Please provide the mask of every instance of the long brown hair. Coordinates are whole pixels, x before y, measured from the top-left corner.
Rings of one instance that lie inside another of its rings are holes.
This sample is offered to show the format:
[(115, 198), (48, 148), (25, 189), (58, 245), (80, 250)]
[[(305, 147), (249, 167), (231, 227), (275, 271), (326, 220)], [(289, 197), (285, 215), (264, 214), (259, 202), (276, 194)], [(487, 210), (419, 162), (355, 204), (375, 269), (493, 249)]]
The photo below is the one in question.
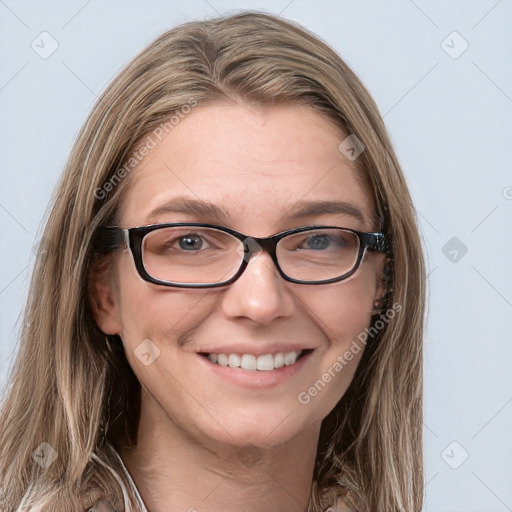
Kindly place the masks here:
[[(56, 191), (35, 265), (20, 338), (19, 350), (2, 404), (0, 420), (0, 509), (13, 510), (83, 510), (101, 496), (107, 497), (117, 508), (131, 510), (132, 504), (123, 504), (121, 489), (111, 470), (120, 471), (107, 447), (135, 444), (140, 409), (140, 385), (128, 364), (121, 345), (107, 342), (93, 320), (89, 284), (96, 259), (92, 245), (99, 226), (113, 221), (130, 176), (133, 155), (149, 135), (172, 129), (173, 121), (189, 109), (227, 98), (264, 104), (293, 104), (309, 106), (336, 124), (346, 134), (355, 135), (366, 147), (357, 160), (357, 171), (368, 188), (389, 243), (386, 272), (388, 289), (383, 308), (399, 305), (400, 312), (378, 327), (379, 315), (373, 317), (362, 358), (349, 389), (321, 426), (309, 512), (326, 510), (337, 493), (347, 489), (360, 500), (361, 509), (374, 512), (420, 512), (423, 499), (422, 436), (422, 347), (425, 285), (424, 264), (415, 216), (408, 189), (377, 107), (358, 78), (331, 47), (294, 23), (264, 13), (246, 12), (237, 15), (187, 23), (165, 33), (128, 64), (99, 99), (79, 135)], [(34, 449), (53, 454), (58, 458), (46, 468), (35, 462)]]

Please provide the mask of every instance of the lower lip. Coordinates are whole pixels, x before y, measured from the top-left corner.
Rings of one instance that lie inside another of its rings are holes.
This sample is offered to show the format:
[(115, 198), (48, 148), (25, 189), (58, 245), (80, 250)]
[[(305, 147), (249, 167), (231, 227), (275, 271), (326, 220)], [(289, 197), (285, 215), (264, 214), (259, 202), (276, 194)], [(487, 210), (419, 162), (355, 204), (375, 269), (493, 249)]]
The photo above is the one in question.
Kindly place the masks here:
[(269, 371), (245, 370), (238, 368), (225, 367), (212, 362), (205, 356), (198, 354), (201, 364), (204, 364), (215, 375), (237, 385), (248, 388), (257, 389), (265, 389), (275, 387), (289, 380), (301, 370), (307, 362), (314, 350), (310, 350), (296, 361), (293, 365), (283, 367)]

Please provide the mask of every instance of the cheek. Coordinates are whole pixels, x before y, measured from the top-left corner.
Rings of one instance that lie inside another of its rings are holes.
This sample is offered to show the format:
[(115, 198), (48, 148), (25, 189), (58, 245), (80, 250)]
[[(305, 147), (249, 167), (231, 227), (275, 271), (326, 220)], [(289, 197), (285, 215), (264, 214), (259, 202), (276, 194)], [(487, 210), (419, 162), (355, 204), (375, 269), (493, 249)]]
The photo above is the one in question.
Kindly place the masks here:
[(327, 343), (303, 381), (303, 385), (298, 396), (298, 401), (307, 411), (312, 420), (323, 420), (343, 396), (350, 385), (364, 350), (364, 343), (359, 342), (358, 337), (370, 324), (376, 287), (375, 281), (360, 274), (357, 278), (326, 287), (322, 290), (316, 288), (314, 293), (308, 294), (309, 304), (313, 311), (316, 323), (322, 330)]
[(144, 281), (139, 277), (129, 254), (120, 261), (118, 268), (118, 283), (121, 283), (117, 292), (118, 311), (121, 319), (125, 336), (131, 343), (135, 342), (136, 338), (161, 340), (172, 331), (175, 339), (187, 327), (193, 324), (201, 322), (206, 314), (204, 307), (197, 307), (208, 302), (204, 297), (212, 293), (207, 290), (196, 290), (160, 287)]
[(333, 344), (338, 340), (342, 342), (357, 335), (368, 326), (371, 317), (376, 287), (375, 282), (362, 276), (358, 276), (357, 278), (334, 284), (322, 290), (318, 289), (310, 296), (317, 318), (321, 321), (320, 325), (325, 327), (327, 336)]

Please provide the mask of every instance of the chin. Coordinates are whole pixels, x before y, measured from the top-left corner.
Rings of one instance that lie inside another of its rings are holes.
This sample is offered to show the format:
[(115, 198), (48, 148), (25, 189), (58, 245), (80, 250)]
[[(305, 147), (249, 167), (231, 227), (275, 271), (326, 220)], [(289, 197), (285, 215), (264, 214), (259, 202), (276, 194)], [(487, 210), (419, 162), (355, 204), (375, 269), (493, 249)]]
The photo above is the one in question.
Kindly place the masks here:
[(288, 408), (284, 405), (277, 409), (260, 408), (256, 409), (238, 409), (236, 417), (232, 414), (216, 416), (216, 421), (209, 421), (207, 425), (202, 425), (202, 439), (209, 438), (215, 443), (231, 446), (240, 449), (250, 447), (256, 447), (263, 450), (274, 448), (284, 445), (302, 434), (306, 433), (310, 430), (319, 431), (322, 418), (311, 416), (312, 411), (307, 411), (309, 415), (305, 416), (301, 406), (294, 404), (288, 404)]

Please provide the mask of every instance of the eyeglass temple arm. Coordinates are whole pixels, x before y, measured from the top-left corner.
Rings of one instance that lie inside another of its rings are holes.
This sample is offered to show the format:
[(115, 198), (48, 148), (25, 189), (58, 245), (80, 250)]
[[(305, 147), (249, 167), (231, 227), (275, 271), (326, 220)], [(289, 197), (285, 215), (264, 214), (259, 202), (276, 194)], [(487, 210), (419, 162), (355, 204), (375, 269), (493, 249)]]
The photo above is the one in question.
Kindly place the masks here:
[(385, 236), (381, 233), (377, 233), (372, 235), (370, 239), (369, 238), (368, 247), (371, 251), (372, 250), (379, 252), (386, 252), (388, 248)]
[(107, 253), (120, 248), (126, 243), (127, 247), (129, 245), (128, 230), (117, 227), (104, 226), (99, 229), (93, 245), (95, 250), (100, 253)]

